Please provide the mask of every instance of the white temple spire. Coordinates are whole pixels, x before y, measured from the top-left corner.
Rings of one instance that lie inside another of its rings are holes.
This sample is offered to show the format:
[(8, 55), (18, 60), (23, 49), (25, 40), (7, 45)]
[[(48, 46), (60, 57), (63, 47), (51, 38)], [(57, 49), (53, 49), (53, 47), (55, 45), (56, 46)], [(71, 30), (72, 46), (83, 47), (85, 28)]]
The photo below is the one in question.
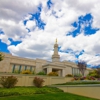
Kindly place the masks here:
[(54, 45), (54, 54), (52, 56), (52, 61), (54, 62), (58, 62), (60, 59), (60, 57), (58, 53), (58, 49), (57, 38), (56, 41)]

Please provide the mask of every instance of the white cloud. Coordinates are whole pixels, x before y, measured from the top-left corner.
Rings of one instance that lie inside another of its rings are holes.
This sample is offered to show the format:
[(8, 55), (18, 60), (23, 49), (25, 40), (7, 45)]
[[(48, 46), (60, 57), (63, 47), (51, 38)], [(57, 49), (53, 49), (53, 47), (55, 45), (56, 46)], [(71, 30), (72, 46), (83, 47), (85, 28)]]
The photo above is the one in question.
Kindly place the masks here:
[(78, 60), (74, 57), (76, 56), (70, 53), (68, 53), (60, 52), (59, 54), (61, 58), (62, 61), (65, 60), (71, 61), (69, 60), (73, 61)]
[(99, 65), (100, 65), (100, 57), (99, 56), (95, 56), (84, 53), (84, 54), (79, 57), (79, 60), (85, 61), (86, 63), (93, 66), (94, 64), (94, 66)]
[[(84, 49), (85, 53), (78, 58), (84, 60), (89, 64), (95, 64), (93, 65), (100, 63), (99, 61), (100, 57), (95, 57), (96, 54), (100, 54), (100, 41), (99, 43), (100, 37), (100, 31), (99, 31), (95, 34), (88, 36), (84, 36), (83, 32), (79, 35), (74, 38), (75, 37), (69, 36), (65, 36), (67, 35), (69, 31), (73, 31), (75, 29), (70, 25), (75, 21), (77, 21), (79, 16), (84, 15), (88, 14), (86, 13), (91, 13), (93, 16), (93, 24), (92, 26), (96, 28), (96, 27), (100, 28), (100, 19), (99, 15), (100, 10), (99, 7), (100, 5), (99, 0), (90, 0), (92, 1), (86, 0), (81, 1), (79, 0), (62, 0), (56, 1), (58, 0), (52, 0), (53, 4), (51, 8), (49, 10), (46, 3), (47, 0), (42, 1), (40, 0), (23, 0), (25, 1), (19, 0), (9, 0), (12, 1), (6, 0), (1, 0), (0, 3), (0, 28), (4, 31), (4, 35), (0, 35), (0, 39), (6, 44), (10, 44), (9, 38), (11, 38), (16, 41), (19, 40), (23, 41), (19, 44), (15, 46), (13, 45), (9, 45), (8, 48), (10, 52), (14, 55), (16, 55), (26, 57), (36, 58), (51, 59), (51, 56), (53, 52), (53, 45), (56, 38), (58, 38), (58, 42), (60, 47), (61, 45), (61, 50), (66, 51), (67, 47), (68, 48), (72, 49), (75, 53), (78, 53)], [(43, 22), (46, 23), (45, 28), (44, 30), (40, 30), (36, 25), (35, 21), (29, 20), (32, 16), (28, 13), (34, 13), (38, 11), (37, 7), (41, 4), (42, 5), (42, 9), (40, 17)], [(58, 53), (61, 55), (61, 60), (73, 60), (71, 61), (78, 60), (76, 59), (74, 54), (69, 53), (69, 55), (63, 52)], [(25, 27), (24, 25), (23, 25), (23, 20), (28, 20)], [(28, 33), (27, 29), (25, 28), (28, 28), (32, 31)]]
[(2, 29), (5, 34), (5, 35), (7, 38), (11, 38), (15, 41), (21, 40), (21, 37), (24, 37), (27, 33), (27, 29), (26, 31), (25, 27), (22, 22), (15, 23), (17, 22), (10, 20), (5, 20), (4, 19), (0, 20), (0, 23), (1, 21), (0, 25)]
[(10, 45), (11, 42), (8, 40), (7, 36), (6, 36), (2, 34), (0, 34), (0, 38), (2, 42), (7, 43), (5, 44)]
[(31, 30), (29, 31), (33, 31), (36, 27), (36, 25), (35, 21), (33, 21), (29, 20), (28, 22), (27, 20), (26, 27), (27, 28)]

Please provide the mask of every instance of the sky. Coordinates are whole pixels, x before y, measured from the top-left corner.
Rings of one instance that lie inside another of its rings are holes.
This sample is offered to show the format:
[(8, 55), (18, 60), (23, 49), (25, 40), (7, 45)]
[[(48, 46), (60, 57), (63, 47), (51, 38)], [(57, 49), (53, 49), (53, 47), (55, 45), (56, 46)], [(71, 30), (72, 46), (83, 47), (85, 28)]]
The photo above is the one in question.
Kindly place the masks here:
[(84, 61), (87, 63), (88, 67), (94, 67), (100, 65), (100, 0), (0, 0), (0, 52), (2, 52), (11, 53), (12, 55), (29, 58), (36, 59), (36, 58), (45, 59), (49, 61), (51, 61), (51, 57), (53, 53), (54, 48), (53, 48), (56, 38), (57, 38), (59, 46), (58, 50), (59, 50), (60, 59), (61, 61), (65, 60), (77, 63), (79, 61)]

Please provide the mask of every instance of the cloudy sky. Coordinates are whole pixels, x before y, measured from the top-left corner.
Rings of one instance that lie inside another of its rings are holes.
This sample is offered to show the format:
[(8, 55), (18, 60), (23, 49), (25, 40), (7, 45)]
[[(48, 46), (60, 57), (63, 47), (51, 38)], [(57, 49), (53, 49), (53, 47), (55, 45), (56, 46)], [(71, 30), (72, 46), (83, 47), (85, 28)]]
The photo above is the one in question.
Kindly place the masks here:
[(66, 60), (74, 62), (81, 61), (85, 61), (88, 65), (88, 67), (96, 66), (100, 64), (100, 0), (0, 0), (0, 51), (10, 53), (17, 56), (23, 57), (34, 58), (32, 59), (38, 58), (50, 60), (53, 53), (53, 47), (56, 38), (58, 39), (59, 49), (59, 53), (61, 57), (61, 61)]

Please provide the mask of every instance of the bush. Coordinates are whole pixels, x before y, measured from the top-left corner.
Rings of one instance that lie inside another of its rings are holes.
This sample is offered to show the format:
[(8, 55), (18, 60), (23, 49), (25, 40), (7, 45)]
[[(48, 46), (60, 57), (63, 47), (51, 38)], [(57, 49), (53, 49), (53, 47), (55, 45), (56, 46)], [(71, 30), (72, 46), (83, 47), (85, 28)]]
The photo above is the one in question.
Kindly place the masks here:
[(87, 78), (85, 77), (80, 77), (80, 80), (85, 80)]
[(19, 70), (15, 70), (14, 73), (18, 74), (19, 72)]
[(90, 75), (88, 75), (96, 78), (100, 77), (96, 74), (98, 73), (94, 73)]
[(35, 71), (30, 72), (33, 74), (35, 74)]
[(73, 75), (71, 74), (67, 74), (66, 77), (73, 77)]
[(100, 78), (96, 79), (100, 81)]
[(44, 80), (42, 78), (36, 77), (35, 77), (33, 81), (33, 83), (37, 88), (38, 86), (38, 88), (43, 86), (43, 84)]
[(95, 80), (95, 77), (91, 76), (87, 76), (86, 79), (91, 80)]
[(5, 88), (11, 88), (15, 86), (18, 81), (16, 77), (12, 76), (2, 76), (0, 80), (0, 84)]
[(79, 80), (77, 81), (82, 80), (96, 80), (96, 78), (92, 76), (89, 76), (85, 77), (75, 77), (70, 81), (74, 81)]
[(29, 70), (25, 70), (20, 73), (24, 74), (31, 74), (33, 73)]
[(74, 77), (82, 77), (82, 75), (80, 74), (75, 74)]
[(98, 74), (98, 70), (92, 70), (94, 71), (90, 71), (88, 75), (89, 76), (95, 77), (96, 78), (100, 78), (100, 75)]
[(38, 75), (46, 75), (45, 72), (40, 72), (38, 73), (36, 74)]
[(58, 76), (58, 73), (56, 72), (51, 72), (47, 75), (50, 76)]
[(74, 80), (79, 80), (81, 78), (75, 77), (74, 76)]

